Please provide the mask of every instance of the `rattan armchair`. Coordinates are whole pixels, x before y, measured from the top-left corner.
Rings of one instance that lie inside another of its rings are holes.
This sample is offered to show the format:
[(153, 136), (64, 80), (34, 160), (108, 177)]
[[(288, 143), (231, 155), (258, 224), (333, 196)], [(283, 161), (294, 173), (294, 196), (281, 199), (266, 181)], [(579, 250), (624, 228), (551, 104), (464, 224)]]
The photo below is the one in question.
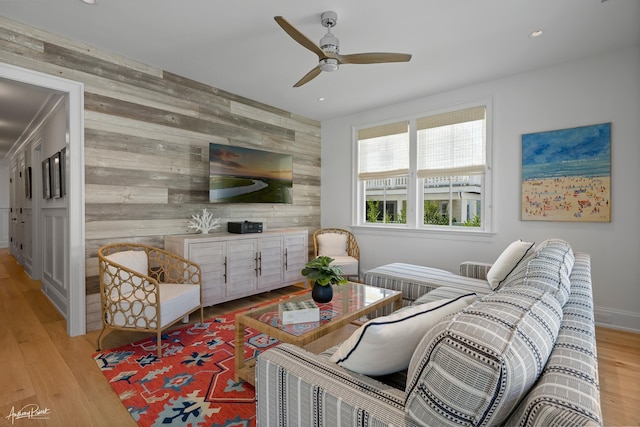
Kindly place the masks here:
[(359, 266), (360, 252), (359, 247), (354, 235), (350, 231), (339, 228), (322, 228), (314, 232), (313, 236), (315, 257), (323, 255), (334, 258), (332, 265), (340, 266), (345, 271), (345, 276), (359, 280)]
[(203, 322), (203, 315), (201, 281), (202, 274), (199, 265), (172, 253), (147, 245), (131, 243), (113, 243), (101, 247), (98, 252), (101, 306), (102, 329), (98, 338), (98, 350), (102, 349), (102, 343), (105, 336), (113, 330), (153, 332), (157, 333), (157, 347), (158, 357), (162, 356), (161, 332), (181, 319), (188, 321), (188, 316), (195, 311), (200, 311), (200, 321)]

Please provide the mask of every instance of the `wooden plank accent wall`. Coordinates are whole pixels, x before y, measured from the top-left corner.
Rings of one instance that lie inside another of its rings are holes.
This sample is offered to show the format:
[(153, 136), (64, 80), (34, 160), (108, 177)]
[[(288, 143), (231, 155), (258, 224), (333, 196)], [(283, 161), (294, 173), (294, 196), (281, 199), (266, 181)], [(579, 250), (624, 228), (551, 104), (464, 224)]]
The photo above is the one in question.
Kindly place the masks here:
[[(81, 82), (85, 84), (85, 204), (87, 300), (87, 325), (95, 329), (97, 315), (94, 294), (98, 293), (97, 250), (101, 245), (116, 241), (130, 241), (163, 247), (163, 235), (186, 233), (189, 218), (206, 207), (222, 220), (224, 230), (227, 221), (243, 220), (262, 221), (267, 229), (288, 227), (307, 229), (311, 232), (320, 227), (320, 123), (255, 101), (28, 26), (0, 17), (0, 61), (17, 66)], [(210, 142), (293, 154), (294, 203), (290, 205), (268, 204), (208, 204), (208, 146)]]

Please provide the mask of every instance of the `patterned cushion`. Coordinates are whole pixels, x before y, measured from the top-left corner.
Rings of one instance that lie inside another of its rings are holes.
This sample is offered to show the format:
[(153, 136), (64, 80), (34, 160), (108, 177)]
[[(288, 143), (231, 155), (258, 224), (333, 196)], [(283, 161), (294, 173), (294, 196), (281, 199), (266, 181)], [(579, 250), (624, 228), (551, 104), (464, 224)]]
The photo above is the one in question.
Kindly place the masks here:
[(596, 341), (589, 255), (579, 252), (575, 254), (576, 260), (571, 275), (571, 294), (567, 303), (563, 308), (563, 318), (554, 349), (545, 366), (543, 373), (536, 384), (513, 412), (505, 425), (510, 426), (599, 426), (603, 424), (600, 405)]
[(541, 243), (532, 254), (520, 263), (505, 279), (502, 284), (502, 288), (523, 284), (550, 292), (556, 297), (562, 306), (567, 302), (570, 292), (570, 277), (575, 261), (575, 257), (571, 247), (567, 242), (559, 239), (548, 239)]
[(400, 371), (407, 368), (412, 355), (420, 341), (428, 330), (443, 317), (456, 312), (471, 304), (476, 298), (476, 293), (468, 293), (457, 298), (437, 301), (416, 306), (407, 307), (391, 314), (368, 321), (357, 330), (346, 340), (342, 344), (332, 356), (331, 360), (344, 367), (353, 371), (367, 375), (384, 375)]
[(468, 277), (464, 277), (445, 270), (406, 263), (392, 263), (369, 270), (364, 273), (364, 283), (376, 287), (401, 291), (403, 295), (403, 304), (408, 305), (424, 294), (440, 286), (453, 286), (482, 296), (492, 291), (487, 281)]
[(295, 345), (283, 343), (259, 354), (256, 363), (256, 413), (257, 425), (261, 427), (286, 426), (394, 427), (407, 426), (404, 410), (404, 392), (392, 387), (386, 386), (370, 377), (355, 373), (335, 364), (324, 357), (313, 354)]
[(470, 292), (455, 287), (451, 287), (443, 286), (435, 289), (422, 296), (413, 302), (412, 305), (418, 305), (432, 302), (447, 299), (453, 299), (467, 294)]
[(465, 277), (473, 278), (477, 279), (486, 280), (487, 274), (493, 264), (489, 263), (476, 261), (462, 261), (459, 266), (459, 275)]
[(416, 424), (427, 426), (456, 424), (480, 426), (496, 425), (504, 422), (520, 400), (533, 385), (542, 372), (556, 339), (562, 318), (562, 309), (557, 299), (548, 292), (527, 285), (515, 285), (484, 297), (456, 314), (444, 319), (428, 332), (417, 348), (411, 360), (408, 371), (406, 413)]

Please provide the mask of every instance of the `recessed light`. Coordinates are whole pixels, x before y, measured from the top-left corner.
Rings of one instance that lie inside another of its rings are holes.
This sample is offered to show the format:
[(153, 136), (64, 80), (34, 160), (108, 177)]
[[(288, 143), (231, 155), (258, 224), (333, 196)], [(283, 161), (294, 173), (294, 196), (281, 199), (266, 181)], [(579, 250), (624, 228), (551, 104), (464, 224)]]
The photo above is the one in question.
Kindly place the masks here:
[(83, 3), (91, 5), (95, 5), (97, 2), (97, 0), (81, 0)]
[(529, 34), (529, 37), (534, 38), (539, 37), (543, 35), (543, 31), (541, 30), (537, 30), (532, 32)]
[(323, 97), (319, 97), (316, 99), (320, 102), (326, 101), (325, 100), (325, 98)]

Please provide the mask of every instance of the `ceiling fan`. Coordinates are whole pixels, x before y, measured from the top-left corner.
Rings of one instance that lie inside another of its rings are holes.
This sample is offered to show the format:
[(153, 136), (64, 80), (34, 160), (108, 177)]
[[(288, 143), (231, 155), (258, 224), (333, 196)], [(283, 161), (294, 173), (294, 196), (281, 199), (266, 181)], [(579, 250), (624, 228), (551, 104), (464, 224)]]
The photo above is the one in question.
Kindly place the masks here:
[(321, 14), (321, 24), (329, 30), (320, 40), (319, 46), (304, 35), (281, 16), (274, 17), (275, 20), (283, 29), (290, 36), (297, 42), (317, 55), (319, 59), (319, 64), (310, 71), (295, 84), (294, 87), (299, 87), (307, 83), (317, 76), (323, 71), (337, 71), (340, 64), (365, 64), (399, 62), (408, 62), (411, 58), (411, 54), (397, 53), (386, 53), (382, 52), (372, 53), (363, 53), (344, 55), (339, 54), (339, 41), (330, 30), (337, 24), (337, 13), (332, 11), (328, 11)]

